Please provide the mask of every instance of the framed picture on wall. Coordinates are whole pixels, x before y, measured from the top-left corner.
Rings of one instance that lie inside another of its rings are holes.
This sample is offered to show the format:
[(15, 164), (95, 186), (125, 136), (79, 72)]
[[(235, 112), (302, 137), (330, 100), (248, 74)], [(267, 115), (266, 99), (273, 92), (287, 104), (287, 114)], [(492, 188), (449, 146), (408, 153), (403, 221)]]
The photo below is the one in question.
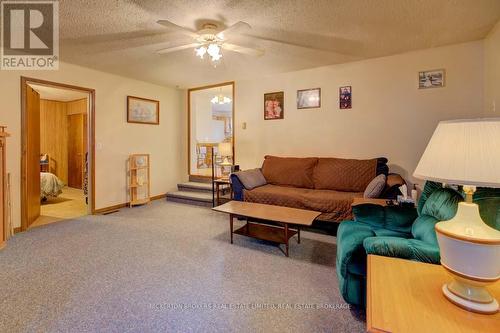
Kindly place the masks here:
[(264, 120), (284, 119), (284, 92), (275, 92), (269, 93), (264, 94)]
[(419, 72), (419, 89), (436, 88), (444, 87), (445, 85), (445, 70), (443, 69), (437, 69), (439, 70), (435, 70), (423, 71)]
[(350, 86), (339, 87), (339, 105), (340, 109), (351, 109), (352, 107), (352, 87)]
[(297, 109), (321, 108), (321, 89), (319, 88), (313, 88), (315, 89), (311, 89), (299, 90), (297, 92)]
[(131, 123), (152, 124), (159, 125), (159, 101), (132, 96), (127, 96), (127, 122)]

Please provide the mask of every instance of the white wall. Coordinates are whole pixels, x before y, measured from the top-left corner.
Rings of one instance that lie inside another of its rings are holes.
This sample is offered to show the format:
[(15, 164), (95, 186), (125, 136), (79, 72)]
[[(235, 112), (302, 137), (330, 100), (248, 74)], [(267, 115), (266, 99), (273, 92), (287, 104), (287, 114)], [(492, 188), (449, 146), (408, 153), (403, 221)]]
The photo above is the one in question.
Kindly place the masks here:
[[(483, 81), (483, 41), (474, 42), (413, 52), (399, 55), (270, 76), (256, 80), (236, 82), (235, 115), (236, 162), (245, 169), (260, 166), (266, 153), (284, 156), (328, 156), (358, 158), (387, 157), (392, 169), (406, 177), (412, 174), (439, 120), (481, 116), (483, 105), (482, 101)], [(263, 120), (263, 93), (285, 91), (285, 109), (284, 120)], [(446, 68), (446, 87), (418, 90), (418, 71)], [(296, 90), (320, 87), (322, 95), (321, 108), (298, 110), (296, 106)], [(340, 111), (338, 104), (338, 88), (347, 85), (352, 86), (353, 109)], [(242, 122), (247, 122), (247, 130), (242, 129)]]
[(485, 69), (485, 83), (484, 104), (485, 116), (490, 117), (500, 117), (500, 21), (492, 30), (484, 41)]
[[(126, 161), (129, 154), (136, 153), (151, 153), (151, 195), (160, 195), (176, 188), (176, 184), (184, 175), (183, 163), (179, 159), (182, 147), (182, 136), (184, 124), (181, 119), (182, 109), (181, 92), (177, 89), (155, 85), (69, 64), (61, 63), (59, 71), (0, 71), (0, 124), (8, 126), (8, 130), (12, 136), (8, 139), (7, 168), (12, 176), (13, 226), (20, 226), (20, 180), (21, 146), (20, 75), (96, 89), (96, 132), (96, 209), (127, 202), (126, 169)], [(127, 123), (126, 118), (126, 95), (130, 95), (160, 100), (160, 125), (147, 125)]]

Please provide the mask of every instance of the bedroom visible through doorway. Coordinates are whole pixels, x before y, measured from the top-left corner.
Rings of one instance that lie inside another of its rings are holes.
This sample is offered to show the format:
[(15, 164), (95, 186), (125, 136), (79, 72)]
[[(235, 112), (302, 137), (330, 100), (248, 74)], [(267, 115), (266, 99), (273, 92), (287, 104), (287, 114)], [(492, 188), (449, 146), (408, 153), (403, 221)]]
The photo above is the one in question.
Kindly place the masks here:
[(93, 143), (90, 128), (92, 114), (93, 91), (86, 89), (81, 90), (68, 86), (37, 81), (33, 82), (24, 82), (23, 89), (24, 102), (23, 113), (24, 120), (23, 124), (24, 136), (23, 173), (26, 177), (27, 182), (23, 186), (23, 217), (22, 229), (75, 218), (93, 213), (90, 186), (92, 166), (91, 161), (91, 140)]

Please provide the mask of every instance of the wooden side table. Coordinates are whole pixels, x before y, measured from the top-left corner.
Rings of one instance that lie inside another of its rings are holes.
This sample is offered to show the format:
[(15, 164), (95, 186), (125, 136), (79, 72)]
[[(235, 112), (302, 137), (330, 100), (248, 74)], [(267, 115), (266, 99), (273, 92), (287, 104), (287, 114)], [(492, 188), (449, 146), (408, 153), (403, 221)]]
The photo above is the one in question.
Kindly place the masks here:
[(232, 199), (233, 195), (232, 186), (230, 181), (229, 178), (218, 178), (220, 179), (215, 179), (213, 180), (215, 188), (215, 197), (216, 195), (215, 201), (212, 206), (219, 206), (221, 203), (220, 197), (220, 193), (221, 189), (225, 192), (226, 187), (229, 187), (230, 193), (230, 199)]
[[(395, 258), (372, 255), (368, 255), (367, 276), (367, 331), (372, 332), (396, 332), (400, 333), (411, 332), (479, 332), (484, 333), (500, 331), (500, 313), (493, 315), (479, 314), (467, 311), (449, 302), (442, 293), (441, 288), (444, 283), (450, 281), (451, 277), (441, 265), (435, 265)], [(496, 298), (500, 300), (500, 281), (487, 288)]]

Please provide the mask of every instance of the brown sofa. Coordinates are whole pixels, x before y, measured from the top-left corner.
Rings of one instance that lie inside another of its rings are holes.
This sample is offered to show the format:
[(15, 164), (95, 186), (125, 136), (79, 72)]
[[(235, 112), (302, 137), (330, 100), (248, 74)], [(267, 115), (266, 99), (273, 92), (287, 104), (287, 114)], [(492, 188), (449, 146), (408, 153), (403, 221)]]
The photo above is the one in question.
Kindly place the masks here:
[[(238, 179), (238, 175), (232, 175), (233, 189), (237, 200), (321, 211), (318, 221), (338, 222), (352, 218), (351, 205), (354, 197), (363, 197), (363, 193), (369, 183), (379, 174), (388, 174), (387, 159), (383, 158), (363, 160), (332, 158), (297, 158), (266, 156), (261, 170), (267, 184), (247, 190)], [(394, 176), (390, 182), (391, 188), (387, 186), (382, 196), (386, 196), (405, 180), (398, 176), (399, 181), (394, 182)]]

